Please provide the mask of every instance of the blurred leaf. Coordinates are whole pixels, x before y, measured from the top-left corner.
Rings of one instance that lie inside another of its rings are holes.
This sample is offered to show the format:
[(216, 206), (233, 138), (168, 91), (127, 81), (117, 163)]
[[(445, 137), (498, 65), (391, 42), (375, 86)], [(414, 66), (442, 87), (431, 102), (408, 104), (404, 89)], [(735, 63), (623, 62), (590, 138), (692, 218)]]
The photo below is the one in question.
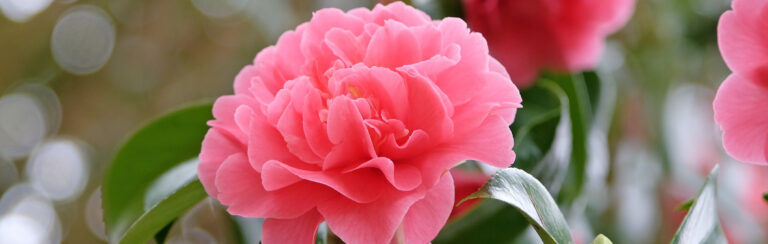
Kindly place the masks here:
[(767, 204), (768, 202), (768, 193), (764, 193), (766, 194), (763, 194), (763, 198), (766, 202)]
[(539, 181), (529, 174), (522, 170), (515, 168), (508, 168), (502, 170), (497, 173), (479, 190), (463, 200), (463, 201), (475, 198), (488, 198), (500, 200), (513, 206), (523, 215), (534, 228), (541, 238), (544, 243), (574, 243), (568, 225), (554, 200), (548, 191)]
[(592, 242), (592, 244), (613, 244), (611, 240), (602, 234), (599, 234)]
[(208, 129), (206, 122), (211, 119), (212, 105), (208, 104), (186, 108), (157, 119), (140, 130), (124, 143), (107, 171), (102, 188), (104, 217), (110, 243), (145, 243), (180, 214), (195, 204), (206, 196), (201, 184), (196, 178), (195, 160), (191, 160), (199, 154), (202, 140)]
[[(588, 157), (588, 136), (593, 114), (593, 108), (596, 108), (599, 101), (600, 81), (596, 73), (591, 72), (569, 75), (545, 74), (543, 79), (538, 82), (543, 86), (548, 87), (553, 90), (558, 89), (562, 90), (566, 95), (568, 103), (568, 111), (571, 124), (571, 158), (568, 168), (567, 174), (562, 189), (559, 193), (558, 200), (570, 203), (579, 196), (586, 180), (586, 164)], [(590, 92), (596, 92), (592, 95)]]
[(509, 243), (516, 239), (529, 225), (525, 218), (512, 206), (497, 200), (489, 199), (480, 203), (472, 210), (459, 219), (449, 222), (432, 242), (434, 244), (453, 244), (476, 243)]
[(158, 244), (162, 244), (166, 242), (165, 241), (173, 225), (176, 221), (177, 220), (173, 220), (169, 223), (158, 232), (154, 235), (155, 242)]
[(529, 172), (549, 151), (555, 138), (556, 130), (561, 118), (561, 102), (556, 93), (545, 87), (536, 84), (520, 92), (524, 103), (523, 108), (519, 109), (514, 122), (510, 127), (515, 137), (515, 145), (514, 150), (517, 155), (514, 166)]
[(694, 202), (694, 199), (691, 199), (679, 205), (677, 208), (678, 211), (686, 211), (690, 210), (690, 209)]
[(724, 235), (719, 223), (716, 205), (716, 179), (718, 171), (718, 166), (715, 166), (702, 187), (690, 210), (684, 219), (672, 240), (672, 244), (683, 243), (727, 243)]
[(433, 19), (437, 20), (442, 19), (446, 17), (453, 17), (464, 18), (463, 6), (461, 0), (422, 0), (420, 1), (405, 1), (406, 4), (412, 5), (416, 8), (421, 10), (427, 13)]

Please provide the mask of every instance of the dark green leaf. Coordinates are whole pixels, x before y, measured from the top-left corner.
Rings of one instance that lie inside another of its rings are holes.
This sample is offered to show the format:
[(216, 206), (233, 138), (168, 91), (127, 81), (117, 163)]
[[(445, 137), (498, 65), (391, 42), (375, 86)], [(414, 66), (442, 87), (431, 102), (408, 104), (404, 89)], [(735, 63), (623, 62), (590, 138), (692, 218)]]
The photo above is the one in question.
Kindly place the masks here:
[(553, 90), (558, 89), (565, 93), (568, 103), (568, 111), (571, 129), (571, 158), (565, 180), (562, 189), (557, 198), (569, 204), (578, 197), (582, 190), (585, 181), (586, 169), (586, 164), (588, 156), (588, 136), (593, 114), (593, 102), (597, 103), (599, 94), (594, 94), (590, 95), (590, 90), (593, 92), (599, 92), (599, 81), (596, 74), (592, 73), (582, 73), (584, 74), (564, 75), (555, 75), (551, 74), (545, 75), (545, 79), (538, 81), (543, 86), (548, 87)]
[(690, 209), (694, 202), (694, 199), (692, 199), (680, 204), (677, 208), (677, 210), (682, 211), (688, 211)]
[(158, 232), (156, 233), (154, 237), (155, 241), (157, 244), (161, 244), (165, 243), (165, 241), (173, 225), (173, 224), (177, 221), (173, 220), (171, 222), (164, 227)]
[(545, 243), (573, 243), (573, 241), (568, 225), (554, 200), (544, 186), (532, 176), (524, 171), (516, 168), (508, 168), (500, 171), (495, 175), (479, 190), (463, 200), (462, 201), (475, 198), (488, 198), (500, 200), (516, 208), (528, 221), (534, 228)]
[(602, 234), (599, 234), (593, 241), (591, 244), (613, 244), (611, 240)]
[(517, 156), (515, 162), (514, 166), (524, 170), (529, 171), (549, 152), (555, 137), (557, 127), (560, 121), (561, 113), (561, 102), (556, 93), (545, 87), (536, 84), (520, 92), (523, 99), (523, 108), (519, 109), (514, 122), (510, 127), (515, 137), (515, 145), (514, 149)]
[(446, 17), (454, 17), (463, 18), (464, 16), (462, 1), (460, 0), (425, 0), (421, 1), (404, 1), (408, 4), (412, 5), (417, 8), (427, 13), (433, 19), (442, 19)]
[(680, 243), (727, 243), (718, 219), (716, 203), (716, 179), (718, 171), (718, 166), (716, 166), (707, 178), (704, 185), (695, 200), (690, 210), (684, 219), (676, 233), (671, 243), (675, 244)]
[(144, 243), (180, 214), (206, 196), (201, 184), (196, 178), (195, 164), (197, 160), (193, 160), (199, 153), (202, 140), (208, 129), (206, 122), (211, 119), (212, 105), (200, 105), (176, 111), (149, 124), (128, 139), (118, 152), (106, 174), (102, 190), (103, 198), (104, 218), (110, 243)]
[(763, 194), (763, 198), (766, 202), (767, 204), (768, 202), (768, 193), (764, 193), (766, 194)]
[(432, 243), (437, 244), (453, 244), (476, 243), (509, 243), (516, 239), (529, 225), (525, 218), (520, 214), (518, 210), (508, 204), (502, 202), (497, 200), (487, 199), (479, 204), (471, 211), (461, 218), (448, 223), (440, 232), (436, 238)]

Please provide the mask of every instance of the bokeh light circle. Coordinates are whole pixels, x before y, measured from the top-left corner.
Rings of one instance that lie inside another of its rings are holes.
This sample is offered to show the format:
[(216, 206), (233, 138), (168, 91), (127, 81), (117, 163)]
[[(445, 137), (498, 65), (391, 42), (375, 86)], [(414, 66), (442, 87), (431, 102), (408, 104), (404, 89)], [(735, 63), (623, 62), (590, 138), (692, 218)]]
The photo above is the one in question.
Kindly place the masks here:
[(37, 99), (32, 95), (24, 93), (12, 93), (4, 96), (0, 98), (0, 154), (12, 158), (19, 158), (26, 155), (45, 137), (48, 132), (44, 109)]
[(64, 13), (54, 28), (51, 41), (52, 52), (55, 60), (63, 69), (69, 72), (82, 75), (92, 73), (100, 69), (109, 59), (114, 47), (116, 31), (110, 17), (102, 9), (88, 5), (82, 5), (73, 7)]
[(51, 202), (46, 198), (38, 194), (36, 190), (29, 184), (18, 184), (8, 190), (0, 200), (0, 243), (60, 243), (62, 239), (62, 230), (59, 218)]
[(7, 18), (13, 21), (18, 22), (24, 22), (30, 19), (37, 14), (44, 10), (50, 5), (53, 0), (0, 0), (0, 9)]
[(27, 163), (26, 172), (31, 182), (40, 193), (54, 200), (69, 200), (75, 198), (80, 195), (87, 182), (89, 171), (88, 157), (85, 152), (82, 146), (76, 142), (65, 139), (59, 139), (46, 142), (36, 149), (30, 157)]

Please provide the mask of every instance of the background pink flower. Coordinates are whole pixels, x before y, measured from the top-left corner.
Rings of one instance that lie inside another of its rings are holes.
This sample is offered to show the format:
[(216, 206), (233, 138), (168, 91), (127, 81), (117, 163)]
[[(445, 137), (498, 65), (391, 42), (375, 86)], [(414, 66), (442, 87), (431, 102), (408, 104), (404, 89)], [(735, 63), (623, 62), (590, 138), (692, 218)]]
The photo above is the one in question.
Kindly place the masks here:
[(718, 27), (718, 40), (721, 53), (726, 63), (733, 72), (722, 84), (717, 93), (714, 103), (715, 119), (723, 131), (723, 144), (729, 154), (740, 161), (765, 164), (768, 160), (768, 114), (764, 113), (768, 105), (768, 2), (760, 0), (736, 0), (732, 2), (733, 10), (722, 14)]
[(504, 64), (513, 81), (520, 86), (526, 86), (532, 83), (542, 70), (549, 69), (560, 71), (578, 71), (595, 68), (602, 51), (605, 37), (619, 29), (631, 16), (635, 0), (472, 0), (464, 0), (466, 18), (472, 30), (481, 32), (488, 41), (492, 55)]
[(235, 79), (235, 94), (219, 98), (214, 105), (212, 127), (205, 138), (200, 156), (199, 177), (208, 193), (228, 207), (230, 213), (243, 216), (264, 218), (263, 239), (265, 243), (312, 243), (319, 223), (326, 221), (330, 229), (347, 243), (388, 243), (398, 228), (402, 228), (406, 243), (427, 243), (434, 238), (449, 216), (454, 202), (454, 184), (448, 170), (463, 160), (474, 159), (499, 167), (508, 167), (514, 159), (512, 134), (508, 128), (521, 101), (519, 93), (502, 66), (489, 56), (485, 40), (479, 33), (471, 33), (463, 21), (454, 17), (434, 22), (424, 13), (401, 3), (394, 3), (386, 6), (378, 5), (372, 10), (354, 9), (345, 13), (337, 9), (325, 9), (315, 12), (311, 20), (282, 35), (276, 44), (261, 51), (252, 65), (245, 67)]

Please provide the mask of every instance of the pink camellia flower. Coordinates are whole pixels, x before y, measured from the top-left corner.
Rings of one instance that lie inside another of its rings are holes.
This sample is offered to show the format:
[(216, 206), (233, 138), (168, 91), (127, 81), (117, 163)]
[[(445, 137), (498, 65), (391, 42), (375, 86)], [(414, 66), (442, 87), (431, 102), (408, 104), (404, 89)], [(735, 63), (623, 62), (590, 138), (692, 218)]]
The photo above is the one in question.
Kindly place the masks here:
[(730, 155), (739, 161), (764, 164), (768, 161), (768, 114), (761, 112), (768, 108), (768, 1), (762, 0), (734, 0), (732, 4), (733, 10), (725, 13), (721, 16), (718, 28), (718, 40), (721, 53), (727, 65), (734, 72), (722, 84), (717, 93), (714, 103), (714, 117), (723, 130), (723, 143), (726, 150)]
[(220, 97), (214, 105), (212, 126), (203, 142), (198, 171), (200, 179), (209, 195), (226, 205), (231, 214), (249, 217), (266, 218), (263, 227), (263, 243), (312, 243), (319, 224), (324, 220), (333, 232), (347, 243), (389, 243), (395, 236), (406, 243), (426, 243), (432, 240), (446, 221), (454, 204), (454, 184), (448, 170), (463, 160), (474, 159), (499, 167), (508, 167), (514, 160), (512, 135), (508, 127), (521, 103), (519, 92), (501, 65), (489, 56), (486, 42), (480, 33), (471, 33), (463, 21), (455, 17), (433, 22), (426, 14), (402, 3), (394, 3), (386, 6), (377, 5), (373, 10), (355, 9), (345, 13), (337, 9), (323, 9), (315, 12), (311, 20), (282, 35), (275, 46), (269, 46), (257, 55), (253, 65), (245, 67), (234, 80), (234, 95)]
[(575, 72), (594, 68), (601, 54), (605, 37), (619, 29), (630, 17), (634, 8), (634, 0), (463, 0), (466, 18), (472, 30), (481, 32), (488, 41), (492, 55), (504, 64), (512, 79), (517, 85), (522, 87), (530, 85), (542, 70), (569, 71)]

